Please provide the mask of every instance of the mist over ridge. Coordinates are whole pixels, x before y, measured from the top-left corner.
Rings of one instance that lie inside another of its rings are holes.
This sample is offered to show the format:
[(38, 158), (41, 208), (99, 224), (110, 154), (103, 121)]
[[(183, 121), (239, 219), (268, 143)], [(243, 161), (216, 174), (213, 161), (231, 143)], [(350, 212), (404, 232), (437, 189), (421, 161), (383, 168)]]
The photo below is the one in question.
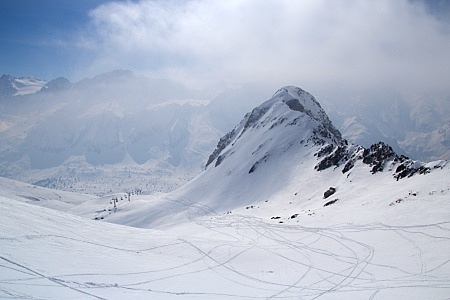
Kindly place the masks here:
[[(0, 98), (1, 114), (1, 138), (6, 141), (0, 150), (1, 158), (0, 175), (53, 187), (77, 190), (77, 180), (84, 182), (93, 176), (97, 178), (114, 176), (114, 169), (123, 170), (129, 165), (138, 168), (137, 174), (161, 173), (163, 177), (177, 172), (180, 183), (163, 183), (165, 191), (170, 190), (187, 181), (202, 169), (220, 137), (237, 124), (245, 114), (269, 98), (276, 90), (271, 85), (256, 83), (217, 87), (209, 90), (194, 90), (168, 79), (153, 79), (125, 70), (116, 70), (73, 83), (64, 78), (58, 78), (49, 82), (39, 81), (41, 88), (36, 91), (28, 89), (28, 93), (16, 91)], [(449, 99), (441, 96), (429, 97), (418, 95), (411, 99), (390, 91), (374, 91), (372, 95), (354, 94), (337, 90), (333, 95), (325, 94), (317, 98), (336, 127), (349, 142), (367, 147), (379, 141), (387, 142), (399, 153), (421, 160), (449, 159), (449, 108), (446, 104)], [(16, 85), (3, 84), (5, 91), (13, 91)], [(67, 176), (68, 171), (83, 177), (87, 174), (92, 174), (87, 178), (81, 179), (75, 175)], [(2, 76), (10, 82), (14, 82), (14, 77)], [(156, 183), (151, 189), (162, 190)]]

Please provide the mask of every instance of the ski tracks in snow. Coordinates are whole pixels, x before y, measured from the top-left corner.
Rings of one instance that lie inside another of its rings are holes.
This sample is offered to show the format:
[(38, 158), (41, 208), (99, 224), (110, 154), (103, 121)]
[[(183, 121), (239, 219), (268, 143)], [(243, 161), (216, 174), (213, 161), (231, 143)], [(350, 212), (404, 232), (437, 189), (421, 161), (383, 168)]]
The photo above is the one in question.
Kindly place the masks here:
[[(185, 234), (158, 237), (143, 230), (114, 227), (117, 233), (88, 236), (81, 234), (110, 225), (96, 222), (84, 224), (93, 228), (79, 231), (67, 222), (60, 231), (44, 214), (40, 223), (36, 223), (41, 229), (26, 230), (0, 235), (0, 298), (19, 299), (57, 299), (61, 295), (69, 295), (74, 299), (118, 299), (123, 298), (146, 299), (150, 297), (169, 299), (178, 297), (204, 299), (389, 299), (405, 297), (409, 299), (443, 299), (450, 294), (450, 257), (444, 253), (450, 253), (450, 222), (430, 224), (389, 225), (385, 224), (340, 224), (324, 227), (305, 226), (300, 223), (273, 223), (253, 216), (233, 213), (218, 215), (210, 207), (182, 198), (171, 198), (174, 203), (187, 207), (187, 216), (192, 224), (184, 226)], [(9, 221), (0, 222), (6, 231), (16, 215), (10, 215)], [(28, 206), (22, 206), (17, 215), (27, 213)], [(53, 257), (76, 262), (52, 262)], [(33, 246), (33, 253), (16, 248)], [(34, 218), (41, 218), (35, 213)]]
[[(216, 266), (233, 271), (239, 284), (247, 288), (259, 290), (262, 298), (271, 299), (297, 298), (304, 299), (321, 299), (335, 296), (373, 299), (390, 297), (397, 292), (417, 297), (421, 295), (444, 295), (450, 291), (449, 259), (442, 255), (436, 255), (436, 249), (450, 250), (450, 222), (401, 226), (395, 226), (384, 224), (341, 224), (329, 227), (308, 227), (284, 224), (272, 224), (251, 216), (231, 214), (214, 219), (204, 219), (197, 222), (210, 230), (226, 236), (234, 235), (248, 251), (240, 251), (233, 259)], [(272, 261), (277, 261), (280, 268), (270, 271), (271, 275), (277, 273), (286, 275), (284, 279), (276, 278), (270, 280), (256, 272), (255, 268), (249, 270), (233, 260), (239, 256), (243, 256), (249, 260), (261, 259), (253, 266), (262, 269)], [(216, 260), (211, 254), (206, 257), (217, 264)]]

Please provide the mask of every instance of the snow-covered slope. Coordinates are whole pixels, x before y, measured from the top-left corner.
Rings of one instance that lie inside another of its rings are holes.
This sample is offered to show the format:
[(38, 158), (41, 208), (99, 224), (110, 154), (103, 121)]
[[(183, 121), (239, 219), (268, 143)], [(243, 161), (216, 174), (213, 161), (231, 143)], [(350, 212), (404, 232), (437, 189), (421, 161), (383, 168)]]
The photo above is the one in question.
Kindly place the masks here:
[[(387, 187), (385, 191), (365, 189), (363, 198), (355, 197), (345, 199), (320, 211), (311, 205), (294, 218), (286, 218), (294, 206), (288, 203), (295, 197), (278, 199), (284, 202), (284, 214), (278, 216), (281, 208), (266, 202), (266, 207), (243, 208), (227, 214), (196, 219), (194, 223), (183, 223), (173, 230), (139, 229), (94, 221), (0, 197), (0, 271), (0, 298), (91, 299), (215, 299), (403, 299), (447, 299), (450, 289), (450, 268), (447, 254), (450, 250), (448, 208), (449, 189), (441, 190), (440, 181), (426, 187), (417, 180), (405, 185), (416, 188), (417, 196), (405, 194), (403, 200), (391, 206), (392, 186)], [(262, 210), (281, 219), (273, 220), (259, 216)]]
[[(233, 130), (222, 138), (203, 172), (188, 184), (169, 194), (140, 195), (116, 195), (117, 199), (97, 198), (74, 205), (64, 213), (10, 199), (23, 188), (10, 181), (8, 186), (0, 185), (0, 271), (0, 297), (62, 299), (172, 299), (181, 297), (191, 299), (446, 299), (450, 292), (450, 267), (448, 256), (450, 249), (450, 166), (445, 160), (425, 164), (396, 155), (389, 146), (380, 142), (369, 148), (346, 144), (313, 96), (298, 88), (285, 86), (270, 99), (250, 112)], [(100, 221), (131, 225), (139, 229)]]
[[(237, 209), (272, 206), (278, 209), (278, 214), (286, 219), (303, 211), (306, 207), (316, 209), (317, 213), (328, 210), (327, 206), (339, 202), (356, 201), (354, 205), (362, 205), (365, 198), (363, 191), (371, 190), (366, 199), (372, 199), (384, 193), (386, 187), (390, 187), (386, 196), (387, 205), (410, 196), (418, 182), (423, 182), (425, 187), (432, 178), (445, 178), (449, 176), (449, 168), (446, 161), (437, 161), (426, 164), (397, 155), (389, 146), (381, 142), (375, 144), (368, 148), (348, 144), (332, 124), (317, 101), (308, 93), (296, 87), (286, 87), (281, 89), (270, 99), (254, 109), (231, 131), (220, 139), (216, 149), (210, 156), (205, 169), (200, 175), (179, 189), (165, 196), (154, 197), (149, 203), (129, 204), (122, 206), (119, 212), (107, 217), (107, 221), (139, 227), (172, 226), (178, 222), (182, 223), (198, 216), (226, 213)], [(336, 197), (325, 200), (323, 194), (330, 189), (336, 193)], [(267, 211), (261, 210), (266, 219), (272, 218)], [(443, 190), (448, 188), (447, 183), (440, 180)], [(362, 209), (371, 210), (370, 205)], [(354, 199), (356, 190), (358, 198)]]
[(20, 96), (29, 94), (33, 94), (40, 90), (46, 83), (45, 81), (34, 77), (23, 77), (17, 78), (13, 76), (7, 75), (2, 75), (0, 78), (0, 97), (9, 96)]
[[(209, 158), (206, 170), (192, 181), (176, 191), (173, 195), (190, 199), (195, 202), (200, 201), (212, 209), (221, 211), (268, 201), (274, 198), (279, 198), (279, 193), (300, 195), (303, 200), (319, 199), (328, 188), (340, 182), (347, 187), (351, 186), (353, 173), (365, 172), (368, 177), (384, 170), (389, 176), (383, 176), (383, 180), (397, 181), (416, 173), (423, 174), (442, 167), (447, 162), (441, 161), (427, 165), (398, 155), (385, 143), (377, 143), (368, 148), (348, 144), (332, 124), (316, 100), (308, 93), (296, 87), (286, 87), (279, 90), (272, 98), (253, 110), (230, 132), (220, 140), (215, 151)], [(379, 181), (381, 186), (386, 183)]]
[(0, 177), (0, 195), (7, 198), (44, 207), (62, 211), (66, 211), (85, 202), (91, 203), (94, 200), (98, 198), (91, 195), (76, 193), (44, 188), (34, 185), (28, 184), (2, 177)]

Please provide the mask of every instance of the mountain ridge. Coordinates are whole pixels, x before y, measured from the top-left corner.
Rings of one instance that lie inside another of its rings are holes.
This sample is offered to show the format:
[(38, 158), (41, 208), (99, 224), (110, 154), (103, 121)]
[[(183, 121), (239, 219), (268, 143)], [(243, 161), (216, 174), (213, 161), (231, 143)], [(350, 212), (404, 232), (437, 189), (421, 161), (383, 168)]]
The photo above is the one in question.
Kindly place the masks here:
[[(447, 161), (443, 160), (425, 163), (396, 154), (390, 146), (380, 141), (368, 148), (351, 144), (342, 139), (321, 108), (315, 102), (310, 94), (298, 88), (287, 87), (291, 92), (279, 94), (275, 93), (274, 97), (254, 109), (233, 129), (222, 137), (208, 160), (205, 170), (192, 180), (168, 195), (162, 207), (156, 206), (148, 211), (148, 215), (160, 215), (162, 211), (166, 212), (165, 218), (182, 220), (188, 215), (190, 219), (228, 211), (241, 210), (246, 207), (259, 207), (273, 201), (277, 203), (284, 198), (294, 198), (304, 205), (311, 201), (316, 206), (322, 201), (322, 195), (329, 190), (337, 190), (337, 198), (331, 199), (327, 206), (344, 197), (349, 197), (353, 190), (364, 190), (364, 186), (355, 182), (371, 182), (374, 189), (381, 189), (382, 185), (395, 186), (400, 190), (414, 178), (434, 172), (449, 172)], [(165, 221), (157, 217), (148, 217), (141, 225), (152, 227)], [(172, 199), (180, 199), (193, 204), (190, 209)], [(304, 96), (312, 101), (306, 106), (299, 98)], [(295, 98), (303, 108), (296, 104)], [(301, 91), (299, 97), (297, 91)], [(314, 106), (316, 110), (312, 113)]]
[(47, 82), (32, 76), (28, 77), (16, 77), (9, 75), (2, 75), (0, 78), (0, 97), (15, 96), (21, 96), (25, 95), (34, 94), (40, 90), (44, 86), (48, 83)]
[[(93, 178), (69, 183), (60, 179), (72, 177), (73, 168), (67, 169), (67, 165), (77, 158), (83, 166), (75, 173), (80, 174), (86, 169), (108, 169), (116, 165), (120, 174), (124, 169), (124, 160), (128, 161), (131, 169), (138, 168), (142, 170), (149, 164), (168, 166), (172, 171), (187, 174), (184, 178), (192, 178), (213, 161), (218, 164), (226, 156), (219, 148), (214, 155), (217, 139), (223, 136), (222, 147), (227, 145), (226, 138), (235, 139), (240, 136), (229, 131), (242, 119), (237, 117), (249, 111), (247, 123), (242, 125), (243, 133), (250, 129), (264, 114), (263, 106), (252, 112), (252, 108), (260, 107), (261, 100), (274, 91), (265, 87), (250, 85), (228, 90), (216, 96), (189, 89), (167, 80), (146, 79), (129, 71), (118, 70), (73, 83), (63, 78), (58, 78), (47, 83), (37, 93), (18, 96), (5, 96), (0, 103), (0, 138), (5, 142), (0, 148), (0, 175), (32, 183), (46, 184), (55, 188), (69, 188), (73, 191), (86, 191), (86, 187), (90, 186)], [(419, 107), (414, 112), (414, 116), (420, 116), (418, 127), (431, 132), (408, 136), (411, 144), (432, 156), (435, 149), (438, 157), (447, 157), (450, 153), (446, 144), (447, 126), (432, 130), (437, 122), (427, 122), (428, 118), (439, 119), (435, 112), (439, 107), (421, 117)], [(373, 123), (369, 128), (356, 117), (343, 130), (333, 118), (333, 129), (327, 122), (323, 122), (321, 130), (337, 139), (344, 137), (354, 143), (350, 138), (369, 137), (364, 145), (367, 149), (380, 140), (386, 141), (398, 153), (407, 154), (399, 150), (399, 142), (390, 134), (384, 139), (385, 131), (377, 130)], [(311, 107), (302, 102), (293, 100), (296, 92), (292, 92), (285, 104), (291, 112), (313, 111), (317, 106), (311, 101)], [(386, 117), (387, 122), (399, 114), (402, 122), (408, 118), (408, 112), (394, 111)], [(384, 110), (380, 109), (371, 117), (372, 122), (383, 117)], [(94, 180), (102, 181), (113, 173), (108, 171)], [(286, 121), (281, 120), (269, 126), (284, 126)], [(281, 94), (290, 92), (282, 89), (275, 92)], [(335, 109), (347, 109), (349, 104)], [(404, 110), (406, 105), (394, 105)], [(94, 193), (104, 193), (93, 189), (88, 189)], [(327, 110), (328, 120), (332, 120), (331, 115)], [(167, 187), (156, 189), (168, 191)], [(350, 158), (354, 153), (345, 153)], [(179, 187), (174, 182), (170, 187)], [(415, 127), (410, 121), (407, 126)], [(267, 160), (261, 156), (258, 161)], [(372, 112), (374, 106), (368, 106)]]
[[(342, 140), (341, 134), (331, 123), (328, 117), (319, 104), (312, 95), (297, 87), (291, 86), (287, 86), (278, 90), (273, 97), (254, 109), (249, 113), (245, 115), (244, 119), (231, 131), (221, 138), (216, 149), (209, 157), (206, 166), (210, 165), (213, 161), (217, 159), (216, 166), (221, 163), (224, 157), (220, 155), (225, 148), (236, 143), (247, 130), (255, 128), (265, 127), (270, 125), (270, 130), (287, 122), (286, 126), (303, 125), (300, 119), (309, 116), (306, 122), (316, 124), (316, 128), (302, 128), (308, 130), (314, 130), (312, 138), (317, 139), (315, 143), (325, 143), (325, 139), (330, 139), (335, 142)], [(271, 110), (276, 111), (280, 110), (280, 116), (265, 116)], [(292, 112), (298, 112), (299, 114), (292, 118)]]
[[(297, 87), (287, 86), (278, 90), (273, 97), (254, 109), (231, 131), (221, 138), (214, 152), (210, 155), (206, 164), (206, 168), (216, 160), (215, 167), (221, 164), (228, 152), (226, 148), (234, 145), (249, 127), (264, 127), (268, 122), (273, 121), (269, 130), (282, 124), (288, 119), (288, 125), (295, 125), (305, 114), (311, 118), (302, 121), (309, 123), (317, 120), (317, 125), (306, 129), (311, 131), (311, 135), (307, 137), (307, 141), (313, 140), (315, 145), (323, 146), (313, 155), (321, 159), (314, 168), (319, 171), (332, 167), (344, 166), (342, 173), (350, 171), (358, 160), (372, 167), (371, 174), (382, 171), (387, 163), (395, 167), (394, 178), (399, 179), (419, 173), (423, 174), (430, 171), (426, 164), (412, 160), (403, 155), (399, 155), (388, 145), (380, 141), (367, 148), (356, 145), (349, 145), (347, 140), (343, 139), (341, 133), (332, 124), (328, 117), (315, 98), (307, 92)], [(265, 116), (272, 108), (283, 103), (288, 106), (290, 110), (301, 113), (291, 120), (284, 116)], [(253, 165), (249, 172), (254, 172), (256, 165)], [(268, 159), (264, 155), (263, 160)]]

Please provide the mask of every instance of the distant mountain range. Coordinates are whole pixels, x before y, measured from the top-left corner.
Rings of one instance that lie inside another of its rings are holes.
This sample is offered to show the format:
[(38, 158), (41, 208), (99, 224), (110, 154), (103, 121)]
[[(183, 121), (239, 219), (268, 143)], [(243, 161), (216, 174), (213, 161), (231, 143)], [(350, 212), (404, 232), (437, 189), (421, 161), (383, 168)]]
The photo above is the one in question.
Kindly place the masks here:
[[(170, 151), (165, 165), (157, 157), (153, 159), (159, 162), (158, 167), (144, 162), (147, 172), (132, 166), (137, 164), (126, 160), (117, 164), (89, 167), (76, 159), (63, 163), (65, 170), (60, 166), (55, 167), (60, 171), (59, 177), (39, 184), (56, 188), (70, 178), (77, 178), (70, 184), (77, 185), (76, 180), (87, 182), (91, 177), (91, 186), (99, 191), (104, 191), (100, 198), (77, 200), (75, 195), (68, 193), (52, 193), (2, 179), (3, 185), (9, 197), (90, 218), (129, 226), (150, 228), (159, 227), (169, 227), (210, 216), (217, 216), (237, 211), (256, 210), (249, 214), (264, 218), (268, 222), (295, 222), (298, 216), (314, 216), (306, 207), (313, 207), (314, 214), (329, 214), (328, 205), (342, 209), (355, 206), (362, 210), (377, 211), (376, 219), (382, 218), (387, 206), (394, 206), (415, 198), (419, 194), (428, 193), (429, 198), (438, 191), (442, 195), (447, 194), (450, 188), (447, 183), (450, 167), (447, 160), (439, 160), (425, 163), (398, 154), (386, 143), (378, 142), (368, 147), (349, 143), (335, 126), (314, 96), (298, 87), (287, 86), (280, 89), (269, 99), (253, 109), (227, 133), (215, 140), (215, 149), (209, 151), (208, 158), (196, 177), (178, 177), (179, 171), (170, 160)], [(175, 181), (167, 193), (152, 193), (148, 199), (140, 194), (162, 190), (151, 189), (156, 178), (165, 183), (170, 176)], [(181, 146), (185, 161), (189, 152)], [(111, 197), (121, 200), (112, 206)], [(196, 140), (186, 131), (186, 138)], [(109, 189), (116, 184), (117, 190)], [(196, 130), (201, 130), (202, 126), (197, 125)], [(133, 201), (127, 199), (132, 193)], [(187, 170), (185, 166), (178, 166), (183, 170)], [(104, 182), (97, 180), (103, 176)]]
[(4, 75), (0, 77), (0, 97), (11, 96), (18, 96), (30, 94), (34, 94), (42, 89), (46, 83), (46, 82), (37, 78), (33, 77), (25, 77), (17, 78), (13, 76), (8, 75)]
[[(62, 77), (47, 82), (34, 78), (16, 78), (5, 74), (0, 81), (0, 137), (3, 142), (0, 148), (0, 175), (53, 188), (96, 193), (102, 193), (113, 190), (133, 189), (144, 173), (153, 176), (150, 185), (144, 186), (147, 191), (168, 191), (174, 189), (192, 178), (204, 168), (218, 138), (230, 130), (245, 113), (269, 97), (272, 92), (255, 84), (209, 93), (189, 89), (168, 80), (156, 80), (136, 75), (129, 71), (118, 70), (74, 83)], [(327, 112), (333, 122), (342, 132), (342, 137), (353, 143), (368, 147), (379, 140), (390, 144), (395, 151), (421, 160), (450, 159), (450, 115), (446, 100), (438, 99), (428, 102), (420, 101), (415, 104), (398, 99), (394, 101), (388, 96), (383, 96), (372, 102), (367, 99), (360, 99), (356, 102), (336, 102), (327, 104)], [(124, 180), (123, 173), (131, 174), (129, 180)]]

